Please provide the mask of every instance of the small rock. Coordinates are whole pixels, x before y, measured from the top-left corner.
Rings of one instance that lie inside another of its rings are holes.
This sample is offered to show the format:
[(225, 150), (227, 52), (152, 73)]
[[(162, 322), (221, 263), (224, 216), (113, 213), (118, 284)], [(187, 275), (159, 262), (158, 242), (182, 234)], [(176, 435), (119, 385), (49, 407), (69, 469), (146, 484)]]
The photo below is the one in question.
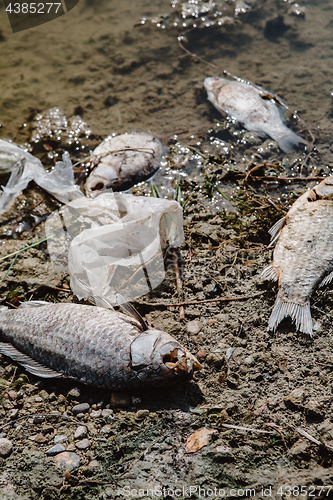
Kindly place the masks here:
[(85, 450), (89, 447), (91, 443), (90, 443), (89, 439), (84, 439), (76, 443), (76, 447), (80, 450)]
[(229, 360), (232, 356), (235, 350), (236, 349), (231, 347), (227, 349), (226, 352), (226, 360), (229, 361)]
[(81, 394), (80, 390), (78, 388), (74, 388), (72, 389), (68, 392), (68, 396), (72, 398), (79, 398)]
[(67, 400), (67, 398), (62, 394), (60, 394), (57, 399), (57, 404), (61, 404), (66, 402)]
[(42, 424), (40, 423), (44, 422), (45, 418), (43, 415), (40, 415), (38, 414), (33, 417), (33, 424)]
[(77, 448), (75, 448), (75, 443), (71, 442), (73, 443), (71, 443), (66, 447), (66, 451), (73, 451)]
[(113, 415), (113, 410), (111, 409), (103, 409), (101, 415), (106, 418)]
[(90, 417), (93, 418), (97, 418), (101, 416), (102, 414), (102, 410), (98, 409), (100, 410), (92, 410), (90, 414)]
[(74, 435), (74, 439), (76, 439), (83, 438), (87, 436), (87, 428), (84, 426), (79, 426), (76, 430)]
[(54, 444), (58, 444), (63, 443), (68, 441), (68, 440), (67, 436), (63, 435), (56, 435), (54, 438)]
[(231, 447), (223, 446), (218, 446), (216, 447), (216, 451), (217, 453), (226, 454), (230, 454), (232, 453), (232, 449)]
[(100, 431), (101, 433), (106, 434), (110, 433), (111, 429), (108, 425), (106, 425), (102, 427)]
[(219, 313), (217, 314), (212, 318), (217, 320), (219, 321), (226, 322), (229, 320), (229, 315), (227, 314)]
[(128, 393), (116, 392), (118, 393), (112, 393), (111, 396), (111, 406), (117, 408), (127, 408), (131, 403), (131, 399)]
[(43, 401), (41, 397), (39, 396), (35, 398), (35, 402), (38, 403), (42, 402)]
[(12, 390), (11, 390), (7, 392), (8, 395), (11, 400), (15, 400), (17, 398), (17, 394), (16, 391)]
[(65, 470), (71, 471), (72, 470), (78, 467), (80, 462), (80, 458), (77, 454), (72, 452), (64, 451), (56, 456), (54, 460), (57, 466)]
[(48, 439), (42, 434), (37, 434), (35, 437), (34, 441), (40, 444), (44, 444)]
[(309, 448), (309, 443), (302, 439), (300, 439), (290, 448), (289, 453), (294, 456), (307, 454), (306, 453)]
[(57, 398), (56, 394), (53, 392), (49, 395), (49, 399), (51, 402), (56, 400)]
[(0, 456), (4, 458), (10, 455), (12, 451), (13, 446), (12, 442), (7, 439), (2, 437), (1, 439), (0, 437)]
[(87, 403), (82, 403), (77, 405), (75, 405), (72, 409), (72, 413), (75, 415), (79, 415), (77, 414), (83, 413), (83, 414), (89, 411), (90, 407), (91, 406)]
[(213, 365), (218, 371), (225, 363), (225, 359), (222, 353), (209, 353), (206, 357), (206, 361), (208, 365)]
[(80, 420), (84, 418), (85, 414), (83, 413), (78, 413), (76, 416), (77, 419)]
[(198, 320), (191, 320), (187, 325), (187, 332), (190, 334), (198, 334), (201, 330), (203, 326), (202, 322), (201, 322)]
[(255, 361), (253, 356), (251, 355), (247, 357), (246, 357), (244, 361), (244, 363), (250, 366), (252, 366), (253, 365)]
[(149, 410), (145, 409), (141, 409), (136, 412), (136, 417), (140, 419), (143, 418), (147, 417), (149, 414), (150, 413)]
[(315, 400), (309, 400), (304, 407), (306, 414), (312, 416), (316, 417), (321, 416), (324, 414), (324, 410), (323, 406), (319, 401)]
[(48, 399), (49, 398), (49, 394), (46, 392), (48, 391), (42, 390), (39, 392), (39, 396), (44, 400)]
[(302, 408), (302, 404), (305, 396), (305, 394), (304, 390), (300, 388), (297, 388), (290, 392), (289, 396), (285, 396), (284, 401), (286, 405), (287, 406), (291, 408)]
[(14, 409), (10, 411), (9, 415), (10, 419), (14, 420), (14, 418), (15, 420), (17, 416), (19, 412), (19, 410), (18, 409)]
[(58, 444), (47, 450), (45, 451), (46, 455), (50, 456), (54, 456), (65, 451), (65, 446), (64, 448), (63, 444)]

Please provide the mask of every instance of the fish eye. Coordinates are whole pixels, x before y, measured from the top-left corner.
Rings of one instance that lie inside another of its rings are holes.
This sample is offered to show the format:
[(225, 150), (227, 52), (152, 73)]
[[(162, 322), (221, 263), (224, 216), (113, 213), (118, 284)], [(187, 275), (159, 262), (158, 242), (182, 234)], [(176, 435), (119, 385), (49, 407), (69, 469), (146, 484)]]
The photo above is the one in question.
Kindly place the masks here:
[(104, 189), (104, 184), (102, 182), (98, 182), (95, 186), (91, 187), (91, 191), (100, 190)]

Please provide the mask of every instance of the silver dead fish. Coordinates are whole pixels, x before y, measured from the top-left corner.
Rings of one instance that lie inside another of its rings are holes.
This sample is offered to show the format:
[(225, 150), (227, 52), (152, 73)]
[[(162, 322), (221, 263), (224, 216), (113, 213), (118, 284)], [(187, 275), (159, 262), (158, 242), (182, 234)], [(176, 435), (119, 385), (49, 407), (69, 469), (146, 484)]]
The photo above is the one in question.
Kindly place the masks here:
[(273, 256), (273, 263), (263, 271), (262, 277), (271, 280), (278, 280), (279, 292), (269, 321), (268, 330), (275, 330), (284, 317), (290, 316), (295, 323), (297, 329), (309, 335), (313, 333), (309, 299), (315, 289), (329, 283), (333, 278), (333, 177), (328, 177), (318, 185), (304, 193), (293, 205), (285, 217), (276, 223), (269, 232), (272, 238), (270, 246), (277, 241)]
[(24, 304), (14, 311), (3, 306), (0, 309), (0, 352), (22, 365), (29, 372), (42, 378), (63, 377), (72, 378), (85, 384), (117, 390), (137, 388), (156, 385), (167, 385), (191, 378), (194, 371), (201, 368), (195, 357), (168, 334), (154, 329), (149, 329), (146, 323), (130, 304), (126, 304), (128, 310), (135, 318), (106, 308), (66, 303), (53, 304), (37, 301)]
[(149, 178), (158, 170), (163, 152), (163, 147), (160, 141), (150, 133), (134, 133), (132, 134), (125, 134), (105, 139), (93, 152), (93, 154), (99, 163), (89, 176), (86, 182), (86, 192), (88, 196), (95, 195), (106, 189), (111, 188), (115, 191), (123, 191), (129, 189), (136, 184)]
[(286, 153), (290, 152), (297, 143), (305, 141), (286, 126), (284, 116), (285, 108), (272, 99), (269, 93), (259, 87), (255, 87), (244, 82), (236, 81), (232, 81), (219, 77), (207, 77), (204, 82), (204, 85), (208, 94), (208, 100), (214, 105), (216, 109), (222, 113), (226, 113), (234, 118), (239, 122), (248, 130), (256, 133), (260, 136), (268, 136), (278, 142), (281, 149)]

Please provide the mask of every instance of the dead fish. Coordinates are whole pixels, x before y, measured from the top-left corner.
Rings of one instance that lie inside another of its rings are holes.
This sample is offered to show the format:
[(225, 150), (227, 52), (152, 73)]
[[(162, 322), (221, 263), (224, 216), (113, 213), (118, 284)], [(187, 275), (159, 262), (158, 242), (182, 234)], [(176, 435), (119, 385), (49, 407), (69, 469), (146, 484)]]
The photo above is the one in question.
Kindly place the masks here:
[(295, 323), (298, 330), (312, 336), (313, 331), (309, 300), (315, 289), (329, 283), (333, 277), (333, 176), (327, 178), (318, 185), (304, 193), (293, 205), (285, 217), (276, 223), (269, 232), (272, 238), (270, 246), (277, 242), (273, 256), (273, 263), (262, 272), (263, 279), (278, 280), (279, 291), (268, 325), (269, 330), (275, 330), (284, 317), (290, 316)]
[(290, 152), (297, 143), (305, 141), (286, 126), (284, 116), (285, 109), (281, 104), (277, 103), (269, 93), (259, 87), (255, 87), (247, 83), (238, 81), (232, 81), (219, 77), (207, 77), (204, 82), (204, 85), (208, 94), (208, 100), (214, 105), (216, 109), (222, 113), (226, 113), (234, 118), (239, 122), (248, 130), (256, 133), (260, 136), (268, 136), (278, 142), (281, 149), (286, 153)]
[(134, 133), (132, 134), (125, 134), (105, 139), (93, 152), (93, 154), (99, 163), (89, 176), (86, 182), (86, 192), (88, 196), (92, 196), (106, 189), (111, 188), (115, 191), (123, 191), (129, 189), (138, 183), (147, 180), (158, 170), (163, 152), (163, 147), (160, 141), (150, 133)]
[(34, 301), (21, 304), (20, 308), (13, 310), (0, 306), (0, 353), (10, 357), (31, 373), (42, 378), (65, 377), (74, 379), (85, 384), (117, 390), (141, 388), (146, 386), (174, 384), (192, 377), (194, 371), (202, 368), (195, 357), (175, 339), (165, 332), (149, 328), (141, 316), (129, 305), (123, 307), (130, 312), (131, 316), (101, 307), (68, 303), (52, 303)]

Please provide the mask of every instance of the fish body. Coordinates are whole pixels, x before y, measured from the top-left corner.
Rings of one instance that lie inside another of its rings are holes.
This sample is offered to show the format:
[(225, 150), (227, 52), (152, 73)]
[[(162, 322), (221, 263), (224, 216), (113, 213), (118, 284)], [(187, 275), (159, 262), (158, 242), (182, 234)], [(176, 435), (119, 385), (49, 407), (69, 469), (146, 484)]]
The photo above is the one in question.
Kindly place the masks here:
[(305, 141), (286, 126), (286, 122), (284, 118), (285, 108), (270, 97), (269, 93), (259, 87), (255, 87), (244, 82), (236, 81), (231, 81), (224, 78), (216, 77), (209, 77), (204, 80), (204, 85), (208, 94), (208, 100), (214, 105), (216, 109), (222, 113), (226, 113), (234, 118), (239, 122), (248, 130), (256, 133), (260, 136), (268, 136), (278, 142), (281, 149), (286, 153), (290, 152), (297, 143)]
[(328, 177), (319, 184), (302, 195), (293, 205), (284, 219), (280, 220), (270, 231), (272, 238), (271, 244), (277, 241), (273, 256), (273, 264), (263, 271), (262, 276), (267, 279), (278, 280), (278, 295), (269, 321), (268, 330), (275, 330), (284, 317), (290, 316), (295, 323), (297, 329), (311, 336), (313, 332), (309, 300), (315, 289), (330, 282), (333, 277), (333, 177)]
[(88, 196), (93, 196), (106, 189), (112, 189), (115, 191), (123, 191), (129, 189), (138, 183), (147, 180), (156, 172), (159, 167), (163, 152), (163, 147), (160, 141), (150, 133), (133, 133), (107, 138), (95, 149), (93, 153), (99, 163), (89, 176), (86, 182), (86, 191)]
[(175, 383), (183, 379), (190, 379), (194, 371), (200, 366), (196, 359), (172, 337), (166, 333), (143, 326), (135, 319), (118, 312), (100, 307), (72, 304), (58, 304), (44, 303), (37, 305), (26, 303), (15, 311), (4, 307), (0, 307), (0, 353), (7, 355), (21, 364), (31, 373), (46, 378), (65, 376), (86, 384), (116, 390), (133, 389), (151, 385), (165, 385)]

